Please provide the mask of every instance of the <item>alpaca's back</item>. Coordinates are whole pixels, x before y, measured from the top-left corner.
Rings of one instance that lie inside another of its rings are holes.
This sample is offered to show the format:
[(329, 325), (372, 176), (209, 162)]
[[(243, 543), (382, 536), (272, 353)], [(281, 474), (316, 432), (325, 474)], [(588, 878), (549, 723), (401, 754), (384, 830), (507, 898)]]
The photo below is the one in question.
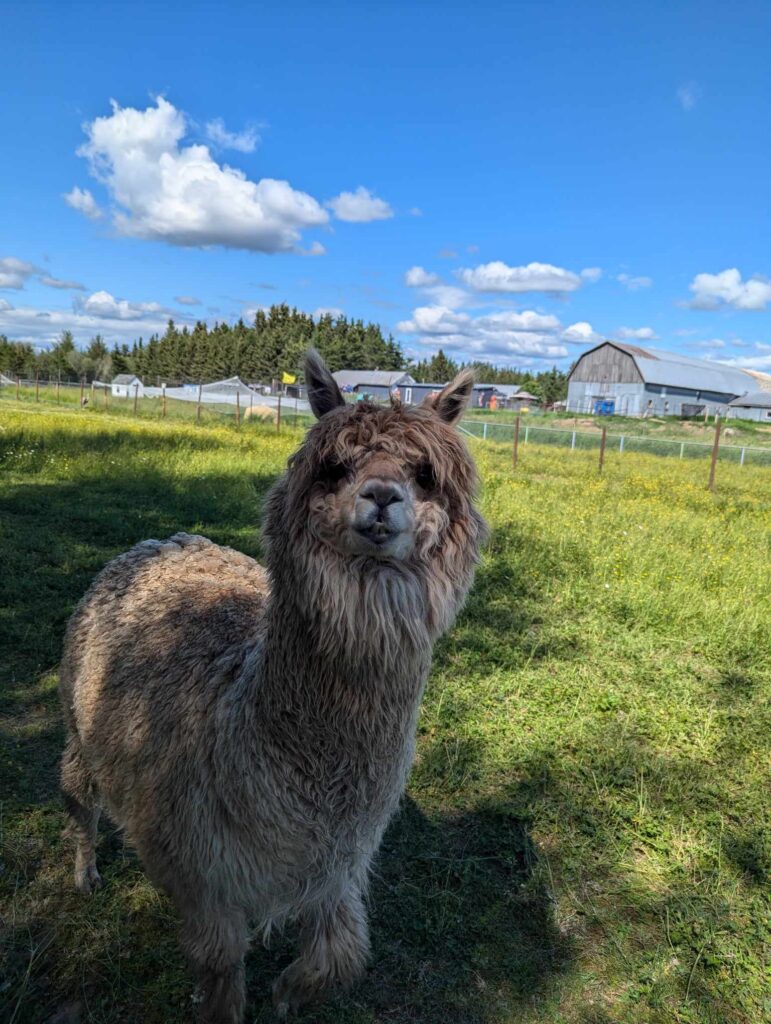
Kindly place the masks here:
[(145, 541), (110, 563), (99, 575), (71, 619), (65, 641), (60, 687), (67, 725), (99, 784), (100, 795), (116, 820), (129, 827), (135, 840), (142, 841), (136, 832), (159, 827), (152, 819), (159, 782), (195, 786), (193, 777), (208, 772), (206, 749), (212, 743), (212, 713), (224, 688), (228, 688), (259, 643), (264, 608), (269, 591), (266, 573), (255, 561), (231, 549), (220, 547), (203, 538), (179, 533), (166, 542)]

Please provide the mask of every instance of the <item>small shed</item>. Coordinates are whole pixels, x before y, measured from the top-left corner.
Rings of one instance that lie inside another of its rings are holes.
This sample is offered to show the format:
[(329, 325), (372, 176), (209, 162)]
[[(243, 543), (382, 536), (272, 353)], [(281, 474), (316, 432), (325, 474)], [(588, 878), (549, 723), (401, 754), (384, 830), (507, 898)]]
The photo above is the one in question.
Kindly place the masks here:
[(729, 417), (733, 419), (741, 419), (759, 422), (771, 423), (771, 391), (760, 390), (748, 393), (735, 399), (729, 403)]
[(518, 409), (525, 409), (530, 407), (539, 405), (541, 401), (539, 397), (523, 389), (521, 389), (512, 396), (507, 403), (507, 407)]
[(133, 398), (135, 394), (139, 397), (144, 397), (144, 386), (141, 380), (138, 376), (131, 374), (118, 374), (113, 379), (111, 383), (111, 394), (115, 397)]

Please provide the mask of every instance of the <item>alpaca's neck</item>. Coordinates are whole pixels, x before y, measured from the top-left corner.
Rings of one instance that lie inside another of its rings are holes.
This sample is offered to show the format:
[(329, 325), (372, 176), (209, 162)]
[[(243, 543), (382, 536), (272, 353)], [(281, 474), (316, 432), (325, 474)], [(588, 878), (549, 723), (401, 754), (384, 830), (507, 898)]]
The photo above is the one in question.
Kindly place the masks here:
[(266, 616), (263, 656), (264, 686), (270, 690), (270, 699), (282, 707), (291, 702), (308, 705), (309, 710), (342, 704), (358, 714), (363, 712), (362, 700), (374, 709), (380, 702), (417, 703), (430, 665), (431, 645), (419, 581), (398, 570), (385, 570), (367, 574), (344, 573), (334, 578), (320, 574), (299, 584), (276, 581)]

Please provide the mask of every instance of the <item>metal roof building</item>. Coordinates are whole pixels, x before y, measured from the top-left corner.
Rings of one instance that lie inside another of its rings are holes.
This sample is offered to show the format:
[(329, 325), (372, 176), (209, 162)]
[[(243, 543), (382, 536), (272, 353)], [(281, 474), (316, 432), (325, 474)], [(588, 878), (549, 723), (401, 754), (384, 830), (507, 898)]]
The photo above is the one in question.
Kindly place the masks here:
[(583, 353), (575, 365), (569, 379), (567, 410), (575, 412), (605, 411), (623, 415), (697, 415), (703, 413), (724, 412), (732, 400), (758, 388), (758, 378), (745, 370), (714, 361), (699, 359), (657, 349), (611, 341), (606, 341)]
[(771, 423), (771, 390), (759, 390), (735, 399), (729, 404), (730, 418), (743, 419), (759, 422), (766, 422)]
[(343, 392), (365, 393), (375, 398), (387, 399), (394, 388), (415, 385), (415, 380), (411, 375), (403, 371), (354, 370), (342, 370), (332, 373), (333, 377)]

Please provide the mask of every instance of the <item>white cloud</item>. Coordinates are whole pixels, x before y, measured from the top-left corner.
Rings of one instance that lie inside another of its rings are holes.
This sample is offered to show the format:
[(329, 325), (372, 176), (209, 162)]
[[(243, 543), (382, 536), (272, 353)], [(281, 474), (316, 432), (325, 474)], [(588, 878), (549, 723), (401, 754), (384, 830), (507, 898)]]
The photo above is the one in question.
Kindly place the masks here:
[(688, 305), (697, 309), (715, 309), (723, 304), (739, 310), (764, 310), (771, 299), (771, 281), (758, 276), (743, 281), (737, 268), (730, 268), (716, 274), (702, 273), (696, 275), (689, 287), (694, 296)]
[(477, 291), (518, 293), (527, 292), (571, 292), (581, 287), (581, 275), (553, 265), (533, 262), (525, 266), (510, 267), (501, 261), (494, 261), (474, 268), (465, 268), (457, 271), (458, 277), (467, 285)]
[(416, 217), (423, 217), (423, 212), (420, 207), (414, 206), (408, 211), (411, 216)]
[(743, 356), (730, 359), (716, 360), (722, 364), (738, 367), (744, 369), (767, 371), (771, 371), (771, 354), (765, 356), (744, 358)]
[(117, 299), (108, 292), (101, 290), (85, 298), (75, 299), (75, 309), (81, 312), (108, 319), (123, 320), (136, 320), (148, 315), (166, 312), (160, 304), (154, 302), (148, 303), (132, 303), (124, 299)]
[(309, 248), (305, 249), (298, 249), (297, 251), (303, 255), (312, 256), (320, 256), (325, 255), (327, 251), (324, 245), (317, 241), (313, 241)]
[(344, 311), (337, 307), (318, 307), (312, 314), (314, 319), (319, 319), (324, 316), (330, 316), (335, 319), (342, 317), (344, 315)]
[(103, 212), (94, 198), (93, 194), (87, 189), (81, 189), (76, 186), (69, 192), (63, 195), (64, 200), (70, 207), (83, 214), (90, 219), (95, 220), (99, 219), (103, 216)]
[(523, 356), (552, 360), (563, 358), (568, 353), (559, 336), (560, 323), (556, 317), (531, 311), (505, 311), (476, 317), (439, 305), (415, 308), (411, 319), (397, 323), (397, 330), (407, 334), (419, 335), (418, 344), (434, 347), (439, 343), (443, 347), (476, 358), (508, 361)]
[(407, 286), (420, 289), (432, 301), (432, 305), (447, 307), (453, 309), (466, 305), (470, 298), (469, 293), (456, 286), (446, 284), (438, 274), (426, 271), (422, 266), (414, 266), (405, 273), (404, 280)]
[(336, 218), (343, 221), (361, 223), (392, 218), (394, 213), (390, 205), (385, 201), (375, 196), (367, 189), (359, 186), (354, 192), (342, 192), (337, 196), (327, 201), (324, 205), (332, 210)]
[(562, 340), (572, 344), (595, 344), (602, 340), (602, 337), (594, 331), (591, 324), (587, 322), (576, 322), (565, 329), (562, 333)]
[(5, 299), (0, 298), (0, 312), (3, 311), (13, 310), (13, 305)]
[(86, 290), (85, 286), (81, 283), (74, 281), (60, 279), (50, 276), (42, 275), (38, 278), (42, 284), (46, 286), (61, 290)]
[[(40, 343), (50, 343), (56, 340), (63, 330), (71, 330), (78, 343), (84, 343), (96, 333), (102, 334), (108, 342), (132, 342), (141, 336), (146, 338), (165, 329), (169, 311), (156, 302), (131, 302), (115, 298), (108, 292), (103, 291), (76, 299), (70, 309), (43, 309), (28, 307), (12, 307), (10, 303), (0, 304), (0, 332), (14, 339)], [(174, 318), (185, 323), (185, 318), (176, 313)]]
[(716, 339), (718, 338), (701, 341), (688, 343), (688, 347), (711, 351), (721, 350), (725, 348), (727, 343), (722, 339)]
[(201, 300), (196, 297), (184, 295), (174, 296), (175, 301), (180, 304), (190, 306), (202, 305)]
[(617, 336), (622, 340), (644, 340), (648, 341), (657, 339), (659, 337), (652, 328), (646, 326), (638, 328), (620, 327), (617, 332)]
[(26, 281), (32, 274), (39, 271), (33, 264), (11, 257), (0, 258), (0, 289), (10, 289), (19, 290), (23, 289)]
[(651, 277), (646, 276), (632, 276), (625, 273), (621, 273), (616, 276), (616, 280), (624, 285), (629, 291), (634, 291), (651, 286), (653, 282)]
[(694, 108), (701, 95), (701, 91), (697, 82), (693, 81), (689, 81), (680, 85), (677, 90), (677, 97), (683, 110), (688, 112)]
[(410, 287), (425, 287), (439, 284), (441, 280), (438, 274), (431, 272), (427, 272), (422, 266), (414, 266), (406, 271), (404, 278), (405, 284)]
[(181, 145), (187, 131), (186, 116), (161, 96), (154, 106), (143, 111), (112, 104), (112, 113), (83, 126), (89, 139), (77, 152), (88, 159), (92, 175), (105, 186), (117, 207), (112, 222), (120, 234), (189, 247), (216, 245), (271, 253), (296, 250), (303, 229), (328, 223), (328, 214), (312, 195), (293, 189), (287, 181), (265, 178), (253, 183), (240, 171), (214, 161), (206, 145)]
[(238, 133), (229, 132), (226, 128), (222, 118), (217, 118), (207, 123), (205, 127), (207, 138), (221, 149), (230, 149), (244, 153), (250, 153), (254, 151), (261, 139), (255, 128), (251, 126)]
[(581, 269), (580, 276), (583, 280), (593, 283), (599, 280), (602, 276), (603, 270), (598, 267), (589, 267), (582, 270)]

